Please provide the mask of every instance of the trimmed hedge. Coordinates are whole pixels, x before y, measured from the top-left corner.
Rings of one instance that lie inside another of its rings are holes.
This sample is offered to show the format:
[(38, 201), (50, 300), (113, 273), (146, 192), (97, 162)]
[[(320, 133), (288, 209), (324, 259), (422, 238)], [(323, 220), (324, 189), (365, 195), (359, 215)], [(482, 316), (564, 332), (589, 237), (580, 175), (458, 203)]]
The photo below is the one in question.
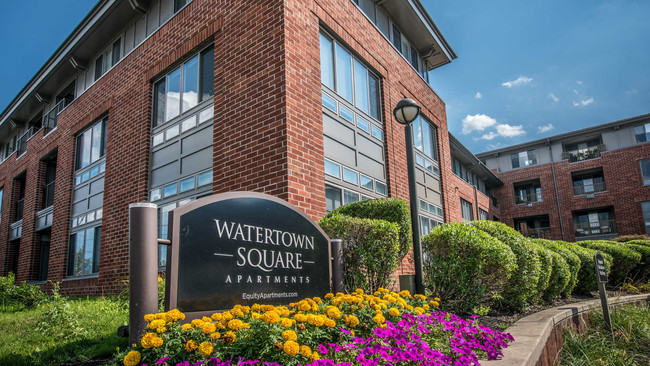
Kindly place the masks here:
[(623, 244), (624, 246), (640, 254), (641, 254), (641, 260), (639, 264), (632, 270), (633, 279), (644, 282), (650, 279), (650, 246), (646, 246), (634, 244), (630, 244), (628, 242)]
[[(533, 241), (547, 248), (557, 254), (560, 255), (567, 265), (567, 269), (569, 272), (567, 282), (560, 293), (561, 296), (566, 297), (572, 293), (578, 282), (578, 276), (581, 265), (580, 257), (572, 251), (561, 244), (557, 242), (545, 239), (534, 239)], [(562, 274), (557, 274), (557, 276), (562, 276)], [(559, 267), (563, 267), (560, 263)], [(564, 272), (562, 268), (560, 272)], [(562, 282), (559, 278), (558, 282)], [(553, 284), (549, 285), (553, 287)]]
[(502, 299), (498, 305), (503, 308), (507, 309), (518, 310), (525, 308), (527, 304), (532, 303), (537, 297), (537, 285), (539, 280), (541, 269), (539, 257), (533, 248), (533, 244), (530, 240), (525, 238), (519, 233), (510, 227), (502, 223), (498, 222), (483, 220), (479, 220), (468, 223), (481, 230), (498, 239), (510, 247), (517, 259), (517, 268), (510, 278), (502, 295)]
[(495, 296), (501, 292), (516, 268), (516, 258), (510, 247), (484, 232), (470, 225), (459, 223), (448, 223), (436, 227), (427, 235), (422, 238), (424, 275), (425, 286), (435, 294), (445, 298), (445, 306), (447, 310), (462, 313), (470, 311), (478, 304), (491, 306)]
[(319, 225), (331, 238), (339, 238), (343, 240), (344, 283), (346, 292), (351, 293), (359, 288), (369, 293), (373, 293), (381, 287), (389, 287), (390, 275), (396, 270), (401, 259), (398, 255), (399, 243), (399, 228), (397, 224), (382, 220), (362, 219), (334, 213), (320, 220)]
[(614, 239), (612, 239), (612, 241), (619, 242), (628, 242), (634, 240), (650, 240), (649, 236), (643, 235), (624, 235), (618, 237)]
[[(572, 243), (560, 241), (555, 241), (571, 251), (579, 257), (581, 262), (580, 269), (578, 273), (578, 282), (574, 291), (578, 293), (589, 293), (590, 291), (594, 291), (598, 289), (597, 280), (594, 264), (594, 256), (598, 251), (591, 249)], [(607, 253), (602, 253), (605, 260), (606, 272), (611, 274), (611, 268), (613, 260), (612, 256)]]
[(580, 246), (610, 254), (613, 258), (613, 263), (611, 271), (608, 278), (608, 282), (613, 285), (622, 284), (625, 280), (629, 272), (641, 262), (641, 254), (616, 242), (606, 241), (581, 241), (576, 243)]
[(339, 214), (359, 218), (382, 220), (397, 224), (399, 229), (399, 259), (401, 260), (408, 252), (411, 246), (412, 238), (411, 221), (409, 205), (406, 201), (395, 198), (382, 198), (376, 199), (360, 201), (340, 206), (324, 218)]
[(553, 274), (553, 263), (552, 252), (548, 249), (540, 245), (535, 243), (531, 243), (533, 249), (539, 258), (540, 264), (540, 275), (537, 283), (536, 294), (535, 298), (533, 300), (534, 303), (539, 303), (549, 287), (550, 281)]
[(626, 244), (632, 244), (646, 246), (650, 247), (650, 240), (640, 239), (636, 239), (638, 240), (631, 240), (626, 242)]

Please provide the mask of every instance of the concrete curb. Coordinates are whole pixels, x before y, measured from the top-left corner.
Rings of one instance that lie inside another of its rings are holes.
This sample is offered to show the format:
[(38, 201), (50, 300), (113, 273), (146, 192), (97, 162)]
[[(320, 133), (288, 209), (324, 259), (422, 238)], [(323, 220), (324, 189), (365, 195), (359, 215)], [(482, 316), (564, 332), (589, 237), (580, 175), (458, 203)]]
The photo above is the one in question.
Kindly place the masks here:
[[(564, 305), (536, 313), (521, 319), (504, 331), (511, 334), (515, 339), (503, 352), (503, 356), (500, 360), (486, 361), (481, 361), (481, 365), (496, 366), (534, 366), (538, 364), (553, 364), (554, 359), (548, 360), (542, 359), (546, 350), (548, 342), (553, 335), (561, 337), (561, 329), (572, 321), (579, 322), (581, 315), (601, 306), (600, 299)], [(640, 295), (632, 295), (614, 298), (608, 298), (609, 305), (614, 306), (628, 303), (641, 302), (650, 303), (650, 293)], [(553, 359), (556, 355), (550, 355)]]

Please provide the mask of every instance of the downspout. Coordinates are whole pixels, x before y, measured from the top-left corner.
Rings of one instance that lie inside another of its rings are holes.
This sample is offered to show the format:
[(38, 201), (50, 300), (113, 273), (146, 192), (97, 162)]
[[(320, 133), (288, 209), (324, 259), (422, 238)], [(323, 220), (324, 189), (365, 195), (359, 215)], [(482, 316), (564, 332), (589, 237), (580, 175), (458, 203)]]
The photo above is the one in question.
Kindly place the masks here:
[(555, 193), (560, 225), (562, 241), (566, 240), (565, 239), (564, 229), (562, 215), (557, 183), (556, 175), (554, 165), (554, 161), (553, 157), (552, 146), (549, 139), (547, 137), (547, 145), (548, 145), (551, 162), (553, 180), (554, 184)]

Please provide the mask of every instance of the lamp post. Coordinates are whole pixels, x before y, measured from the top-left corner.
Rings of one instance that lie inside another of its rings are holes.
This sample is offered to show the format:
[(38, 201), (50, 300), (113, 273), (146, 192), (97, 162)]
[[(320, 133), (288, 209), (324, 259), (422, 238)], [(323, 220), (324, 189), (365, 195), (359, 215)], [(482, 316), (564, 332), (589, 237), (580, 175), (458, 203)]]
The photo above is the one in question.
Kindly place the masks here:
[(416, 102), (408, 98), (404, 98), (398, 103), (393, 111), (393, 113), (397, 121), (405, 126), (405, 134), (407, 159), (409, 190), (413, 243), (413, 252), (415, 268), (415, 287), (416, 293), (424, 294), (422, 258), (422, 252), (420, 238), (420, 228), (419, 223), (417, 189), (416, 182), (413, 139), (413, 131), (410, 124), (417, 118), (420, 112), (420, 107)]

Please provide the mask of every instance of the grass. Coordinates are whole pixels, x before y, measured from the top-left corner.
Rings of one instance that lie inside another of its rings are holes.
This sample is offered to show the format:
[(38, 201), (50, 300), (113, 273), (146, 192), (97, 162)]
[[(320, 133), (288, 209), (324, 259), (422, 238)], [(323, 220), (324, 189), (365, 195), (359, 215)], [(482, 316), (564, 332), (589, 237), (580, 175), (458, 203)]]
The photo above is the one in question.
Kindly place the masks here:
[(84, 361), (101, 358), (110, 358), (117, 348), (124, 349), (128, 344), (128, 339), (116, 337), (116, 331), (119, 326), (127, 324), (128, 318), (128, 302), (123, 298), (95, 298), (69, 299), (55, 298), (50, 301), (39, 305), (32, 309), (20, 309), (13, 306), (0, 306), (0, 365), (43, 365), (80, 364)]
[(635, 365), (650, 366), (650, 305), (628, 305), (610, 309), (612, 325), (615, 332), (613, 336), (607, 331), (602, 311), (595, 311), (590, 314), (588, 320), (588, 331), (583, 336), (572, 330), (566, 330), (564, 334), (565, 341), (561, 355), (560, 364), (574, 366), (587, 365), (620, 366)]

